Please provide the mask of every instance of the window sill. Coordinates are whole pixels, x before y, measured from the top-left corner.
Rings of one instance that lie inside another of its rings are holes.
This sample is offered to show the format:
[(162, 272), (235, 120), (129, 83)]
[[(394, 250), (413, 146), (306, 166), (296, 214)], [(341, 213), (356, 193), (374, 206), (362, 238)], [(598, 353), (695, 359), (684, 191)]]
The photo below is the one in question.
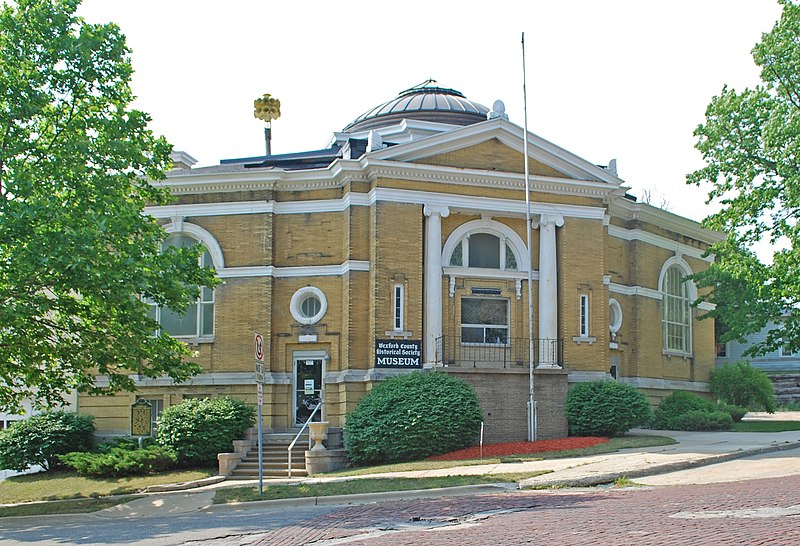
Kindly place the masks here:
[(196, 346), (202, 344), (211, 344), (215, 342), (215, 336), (204, 336), (200, 337), (194, 336), (170, 336), (177, 340), (193, 346)]
[(488, 343), (484, 342), (461, 342), (461, 346), (472, 347), (510, 347), (510, 344), (505, 342)]
[(693, 353), (688, 353), (676, 351), (672, 351), (662, 350), (662, 355), (669, 357), (667, 358), (677, 357), (685, 359), (689, 359), (693, 358)]
[(596, 337), (590, 336), (576, 336), (571, 339), (578, 345), (582, 343), (588, 343), (591, 345), (597, 341)]

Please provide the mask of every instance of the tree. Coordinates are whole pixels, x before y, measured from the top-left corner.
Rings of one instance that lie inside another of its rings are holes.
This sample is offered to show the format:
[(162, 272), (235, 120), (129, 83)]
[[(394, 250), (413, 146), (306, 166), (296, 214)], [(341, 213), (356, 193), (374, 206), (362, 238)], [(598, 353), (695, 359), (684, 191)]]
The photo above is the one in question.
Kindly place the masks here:
[[(705, 220), (706, 226), (725, 232), (728, 236), (725, 241), (714, 246), (716, 261), (706, 271), (692, 276), (699, 285), (714, 288), (699, 299), (716, 304), (716, 309), (705, 316), (719, 318), (728, 330), (720, 341), (739, 339), (770, 326), (770, 330), (764, 342), (752, 347), (749, 355), (763, 354), (783, 346), (792, 351), (800, 350), (800, 180), (800, 17), (800, 8), (795, 0), (778, 0), (783, 7), (782, 17), (752, 50), (754, 60), (761, 69), (761, 85), (738, 92), (725, 86), (712, 100), (706, 111), (706, 121), (695, 129), (696, 147), (703, 155), (706, 165), (688, 176), (688, 183), (710, 185), (707, 202), (717, 202), (722, 209)], [(754, 252), (754, 245), (762, 241), (771, 243), (774, 251), (771, 263), (762, 263)]]
[[(142, 215), (145, 204), (164, 204), (170, 201), (169, 191), (150, 182), (164, 180), (171, 146), (146, 128), (150, 117), (127, 106), (134, 99), (129, 85), (132, 72), (129, 52), (119, 28), (115, 24), (91, 25), (74, 15), (80, 0), (21, 0), (0, 9), (0, 409), (19, 410), (22, 397), (30, 397), (40, 406), (57, 403), (72, 388), (91, 393), (107, 393), (134, 388), (131, 372), (153, 378), (165, 374), (181, 381), (199, 370), (185, 361), (188, 347), (165, 334), (154, 335), (158, 325), (150, 319), (144, 297), (180, 311), (197, 296), (199, 285), (215, 286), (214, 272), (199, 267), (199, 248), (159, 250), (164, 233), (152, 217)], [(108, 386), (96, 386), (95, 374), (108, 376)]]

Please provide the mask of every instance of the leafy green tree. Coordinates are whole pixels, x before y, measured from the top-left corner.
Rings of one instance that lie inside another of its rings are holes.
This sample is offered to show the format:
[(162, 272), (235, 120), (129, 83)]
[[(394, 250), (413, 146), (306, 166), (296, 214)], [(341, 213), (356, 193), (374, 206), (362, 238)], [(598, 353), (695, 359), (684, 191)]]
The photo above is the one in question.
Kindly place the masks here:
[(94, 447), (94, 430), (93, 417), (69, 412), (57, 411), (34, 415), (28, 419), (17, 421), (8, 428), (0, 431), (0, 469), (23, 471), (37, 464), (46, 470), (51, 470), (61, 465), (59, 455), (74, 451), (88, 451)]
[[(800, 7), (795, 0), (778, 0), (783, 7), (782, 16), (770, 32), (764, 34), (752, 52), (756, 64), (761, 67), (762, 84), (739, 92), (726, 86), (712, 100), (706, 111), (706, 121), (695, 129), (698, 149), (703, 155), (707, 165), (688, 176), (688, 183), (709, 186), (708, 199), (721, 205), (720, 211), (706, 219), (705, 224), (728, 234), (727, 240), (713, 247), (717, 260), (707, 270), (693, 276), (699, 285), (714, 288), (700, 299), (717, 304), (716, 310), (706, 315), (718, 317), (728, 329), (721, 341), (739, 339), (770, 326), (770, 331), (764, 342), (754, 347), (749, 354), (763, 354), (783, 346), (793, 351), (800, 351), (800, 224), (797, 220), (800, 215), (800, 127)], [(773, 242), (775, 250), (770, 263), (762, 263), (753, 252), (753, 245), (763, 241)]]
[[(148, 307), (141, 295), (180, 311), (197, 295), (199, 285), (215, 285), (214, 272), (198, 267), (199, 248), (159, 252), (164, 232), (152, 217), (142, 215), (144, 205), (170, 202), (169, 191), (149, 182), (164, 180), (171, 147), (163, 138), (156, 138), (147, 127), (149, 116), (128, 106), (132, 100), (130, 54), (120, 29), (114, 24), (90, 25), (74, 15), (80, 0), (20, 0), (0, 7), (0, 409), (19, 410), (22, 397), (32, 397), (40, 406), (58, 402), (64, 393), (74, 388), (95, 393), (132, 389), (131, 371), (150, 378), (166, 374), (180, 381), (200, 370), (184, 361), (189, 349), (167, 335), (152, 335), (158, 326), (148, 318)], [(108, 387), (98, 388), (94, 383), (96, 373), (109, 377)]]
[(718, 399), (725, 403), (756, 411), (766, 411), (772, 413), (776, 410), (776, 401), (774, 387), (766, 372), (751, 366), (746, 362), (740, 361), (735, 363), (727, 363), (712, 372), (710, 380), (710, 390)]

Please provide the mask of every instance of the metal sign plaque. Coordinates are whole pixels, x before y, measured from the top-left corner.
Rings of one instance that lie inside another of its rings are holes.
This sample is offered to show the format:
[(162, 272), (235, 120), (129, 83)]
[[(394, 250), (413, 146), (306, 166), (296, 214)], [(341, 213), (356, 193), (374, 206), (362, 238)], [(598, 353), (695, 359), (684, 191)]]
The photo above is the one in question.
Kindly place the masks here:
[(152, 433), (151, 404), (145, 400), (141, 399), (131, 405), (131, 436), (150, 436)]

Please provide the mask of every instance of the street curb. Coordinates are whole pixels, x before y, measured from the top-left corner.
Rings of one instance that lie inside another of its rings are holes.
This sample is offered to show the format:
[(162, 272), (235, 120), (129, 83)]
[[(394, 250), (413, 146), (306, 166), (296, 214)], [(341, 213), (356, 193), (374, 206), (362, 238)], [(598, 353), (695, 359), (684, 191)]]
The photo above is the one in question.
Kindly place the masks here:
[(200, 479), (195, 481), (183, 482), (172, 484), (162, 484), (149, 486), (142, 491), (144, 493), (151, 493), (166, 492), (181, 491), (203, 487), (216, 484), (226, 480), (226, 476), (212, 476)]
[(711, 465), (766, 453), (800, 448), (800, 441), (788, 441), (782, 444), (776, 444), (759, 448), (743, 449), (733, 452), (710, 456), (699, 459), (669, 463), (655, 464), (644, 468), (627, 471), (608, 473), (569, 479), (547, 479), (539, 480), (533, 478), (519, 482), (519, 489), (525, 489), (569, 487), (589, 487), (604, 484), (612, 483), (621, 478), (638, 478)]
[(494, 483), (487, 484), (459, 486), (446, 488), (412, 490), (325, 496), (255, 501), (211, 505), (199, 511), (204, 512), (231, 511), (261, 508), (315, 506), (349, 504), (365, 504), (388, 501), (414, 500), (491, 493), (499, 493), (518, 490), (515, 483)]

